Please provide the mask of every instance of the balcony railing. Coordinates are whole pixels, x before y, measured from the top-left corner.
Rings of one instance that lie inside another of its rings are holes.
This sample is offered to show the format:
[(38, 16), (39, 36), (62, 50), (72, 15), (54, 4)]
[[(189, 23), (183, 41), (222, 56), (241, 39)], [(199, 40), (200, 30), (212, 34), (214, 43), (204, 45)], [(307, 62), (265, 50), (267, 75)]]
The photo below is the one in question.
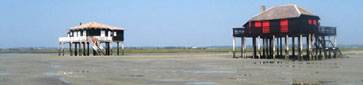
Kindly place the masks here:
[(89, 40), (87, 39), (96, 38), (98, 41), (103, 42), (107, 42), (112, 41), (112, 37), (106, 37), (94, 36), (92, 37), (59, 37), (59, 42), (86, 42)]
[(336, 35), (336, 27), (322, 26), (321, 25), (318, 29), (318, 33), (322, 35)]
[(238, 37), (239, 37), (243, 35), (245, 31), (244, 28), (233, 28), (233, 36)]

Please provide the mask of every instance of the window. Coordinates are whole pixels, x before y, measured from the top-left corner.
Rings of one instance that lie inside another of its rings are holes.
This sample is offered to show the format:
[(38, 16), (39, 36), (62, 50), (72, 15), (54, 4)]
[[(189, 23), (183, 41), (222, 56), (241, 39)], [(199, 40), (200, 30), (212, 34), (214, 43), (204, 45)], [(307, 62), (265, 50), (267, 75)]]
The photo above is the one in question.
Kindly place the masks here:
[(105, 37), (105, 30), (101, 30), (101, 37)]
[(259, 21), (255, 22), (255, 27), (261, 27), (261, 23), (262, 22)]
[(280, 23), (280, 28), (281, 26), (280, 32), (283, 33), (289, 32), (288, 31), (288, 20), (286, 18), (285, 20), (281, 20)]
[(269, 21), (263, 21), (263, 22), (262, 26), (263, 24), (262, 28), (262, 32), (265, 33), (270, 33), (270, 25)]
[(313, 20), (313, 23), (316, 27), (317, 25), (317, 21), (315, 20)]

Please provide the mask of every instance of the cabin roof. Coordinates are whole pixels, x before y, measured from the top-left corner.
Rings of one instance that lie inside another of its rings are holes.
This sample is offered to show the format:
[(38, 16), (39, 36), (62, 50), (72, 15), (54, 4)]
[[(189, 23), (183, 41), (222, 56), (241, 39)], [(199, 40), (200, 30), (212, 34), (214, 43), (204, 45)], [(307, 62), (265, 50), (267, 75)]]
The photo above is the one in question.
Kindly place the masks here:
[(97, 29), (103, 29), (118, 30), (124, 30), (124, 28), (110, 26), (103, 24), (95, 22), (90, 22), (85, 24), (84, 24), (77, 26), (76, 26), (69, 28), (69, 30), (73, 30), (86, 29), (92, 28)]
[(300, 15), (305, 15), (314, 16), (318, 16), (316, 15), (315, 15), (308, 11), (302, 8), (295, 5), (296, 4), (290, 4), (292, 5), (275, 6), (268, 9), (267, 10), (260, 13), (250, 19), (249, 21), (253, 21), (270, 20), (280, 19), (295, 18), (300, 17)]

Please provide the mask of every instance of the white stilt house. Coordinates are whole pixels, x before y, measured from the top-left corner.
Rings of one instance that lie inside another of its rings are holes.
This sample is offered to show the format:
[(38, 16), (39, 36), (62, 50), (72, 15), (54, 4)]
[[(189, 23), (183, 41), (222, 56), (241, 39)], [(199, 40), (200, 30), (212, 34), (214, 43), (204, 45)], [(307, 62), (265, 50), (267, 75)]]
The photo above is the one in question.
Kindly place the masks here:
[(120, 42), (121, 44), (122, 55), (124, 55), (124, 28), (115, 27), (102, 24), (94, 22), (90, 22), (88, 23), (79, 25), (68, 29), (70, 31), (68, 32), (67, 33), (67, 37), (59, 37), (59, 55), (63, 55), (64, 57), (64, 46), (65, 44), (69, 44), (69, 50), (70, 56), (88, 56), (90, 53), (90, 45), (92, 50), (93, 54), (94, 55), (112, 55), (112, 45), (115, 41), (117, 45), (117, 55), (121, 54), (120, 53), (120, 49), (119, 44)]

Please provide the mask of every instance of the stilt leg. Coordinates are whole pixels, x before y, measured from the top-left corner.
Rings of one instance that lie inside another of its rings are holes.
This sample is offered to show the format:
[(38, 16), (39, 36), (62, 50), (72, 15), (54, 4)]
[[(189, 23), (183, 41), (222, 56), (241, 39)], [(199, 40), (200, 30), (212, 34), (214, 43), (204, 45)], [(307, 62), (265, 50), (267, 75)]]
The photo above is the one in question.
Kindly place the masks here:
[(296, 37), (292, 36), (292, 57), (295, 59), (296, 58), (295, 53), (295, 38)]
[(125, 50), (124, 41), (121, 41), (121, 43), (122, 55), (126, 54), (125, 53)]
[(276, 49), (275, 44), (275, 35), (272, 36), (272, 42), (271, 40), (272, 44), (272, 52), (271, 52), (274, 60), (275, 59), (276, 59), (275, 53), (274, 55)]
[(70, 56), (73, 56), (72, 46), (72, 42), (69, 43), (69, 48)]
[(253, 41), (252, 39), (253, 43), (252, 41), (253, 45), (253, 57), (251, 58), (256, 58), (257, 56), (257, 51), (256, 47), (257, 49), (256, 44), (256, 37), (252, 37)]
[(90, 56), (89, 47), (89, 42), (87, 42), (87, 56)]
[(311, 48), (311, 34), (308, 34), (307, 39), (307, 46), (306, 55), (309, 59), (310, 60), (313, 58), (310, 56)]
[(260, 40), (260, 36), (258, 36), (257, 43), (258, 55), (258, 59), (260, 59), (261, 55)]
[(78, 51), (77, 47), (78, 43), (75, 43), (75, 56), (78, 56)]
[(113, 49), (112, 51), (113, 47), (113, 42), (110, 42), (110, 54), (112, 57)]
[(58, 56), (61, 56), (61, 47), (60, 49), (61, 42), (58, 42)]
[(289, 59), (289, 42), (288, 44), (289, 39), (287, 38), (289, 38), (287, 34), (285, 37), (285, 59)]
[(236, 44), (235, 37), (233, 37), (232, 41), (233, 39), (232, 53), (233, 51), (233, 58), (236, 58), (235, 54), (236, 50)]
[(117, 55), (119, 55), (119, 42), (117, 42)]
[(302, 43), (302, 35), (300, 35), (299, 38), (299, 51), (298, 49), (299, 53), (299, 60), (302, 60), (302, 56), (303, 58), (302, 53), (302, 48), (303, 50)]
[(62, 55), (63, 57), (65, 53), (64, 46), (64, 42), (62, 42)]

